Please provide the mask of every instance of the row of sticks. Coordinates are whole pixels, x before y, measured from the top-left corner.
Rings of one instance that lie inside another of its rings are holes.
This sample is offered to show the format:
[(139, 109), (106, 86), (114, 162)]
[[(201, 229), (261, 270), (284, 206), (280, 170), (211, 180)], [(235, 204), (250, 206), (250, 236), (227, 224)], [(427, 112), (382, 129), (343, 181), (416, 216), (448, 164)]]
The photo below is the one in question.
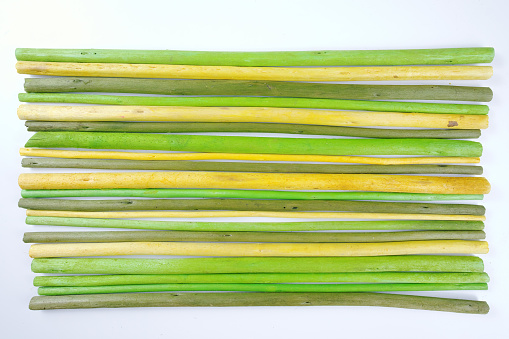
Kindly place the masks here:
[[(448, 290), (484, 290), (489, 280), (480, 257), (446, 254), (482, 254), (488, 251), (484, 233), (485, 207), (473, 204), (429, 203), (435, 201), (481, 200), (491, 187), (485, 178), (469, 176), (482, 174), (482, 167), (469, 165), (479, 163), (483, 151), (480, 143), (463, 139), (476, 139), (488, 125), (488, 105), (475, 104), (425, 103), (416, 100), (488, 102), (493, 96), (488, 87), (420, 85), (367, 85), (314, 83), (309, 81), (403, 80), (486, 80), (492, 75), (492, 67), (463, 65), (492, 62), (494, 54), (492, 47), (424, 50), (283, 52), (223, 52), (17, 49), (18, 73), (59, 77), (27, 78), (17, 115), (35, 133), (21, 150), (23, 167), (140, 170), (144, 172), (66, 173), (24, 173), (18, 179), (23, 194), (18, 206), (27, 209), (27, 224), (36, 225), (137, 229), (133, 231), (69, 232), (28, 232), (23, 240), (31, 245), (32, 269), (35, 273), (66, 274), (37, 276), (34, 281), (41, 296), (32, 298), (30, 309), (172, 306), (363, 305), (424, 309), (469, 313), (488, 313), (488, 304), (479, 301), (387, 294), (378, 292)], [(306, 218), (300, 222), (265, 221), (246, 222), (151, 220), (147, 218), (202, 218), (207, 217), (251, 217)], [(130, 255), (176, 255), (212, 257), (183, 259), (79, 258)], [(298, 134), (315, 137), (281, 137), (192, 134), (201, 132)], [(334, 221), (314, 221), (310, 218), (343, 219)]]

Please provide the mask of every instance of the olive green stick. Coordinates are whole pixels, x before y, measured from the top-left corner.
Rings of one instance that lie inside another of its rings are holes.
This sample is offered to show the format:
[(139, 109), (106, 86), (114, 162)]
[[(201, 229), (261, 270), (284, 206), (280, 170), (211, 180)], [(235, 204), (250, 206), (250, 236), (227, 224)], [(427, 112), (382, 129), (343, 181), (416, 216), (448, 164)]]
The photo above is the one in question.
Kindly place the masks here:
[(192, 95), (291, 97), (337, 99), (374, 100), (437, 100), (460, 101), (491, 101), (493, 94), (492, 90), (488, 87), (450, 86), (440, 85), (360, 85), (270, 81), (216, 80), (187, 80), (119, 78), (84, 77), (52, 77), (48, 78), (25, 78), (24, 90), (29, 93), (78, 92), (133, 93), (167, 95)]

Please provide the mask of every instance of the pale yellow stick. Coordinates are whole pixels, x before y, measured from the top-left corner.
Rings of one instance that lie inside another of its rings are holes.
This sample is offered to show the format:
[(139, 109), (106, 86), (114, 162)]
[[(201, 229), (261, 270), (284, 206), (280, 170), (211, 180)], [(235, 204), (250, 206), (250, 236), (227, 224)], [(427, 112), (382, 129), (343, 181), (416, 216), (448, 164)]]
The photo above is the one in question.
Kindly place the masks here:
[(457, 163), (479, 163), (481, 158), (473, 157), (417, 157), (385, 158), (353, 156), (301, 155), (261, 154), (207, 153), (146, 153), (115, 151), (76, 151), (30, 148), (20, 148), (20, 156), (64, 158), (93, 159), (114, 159), (137, 160), (233, 160), (256, 161), (268, 161), (317, 162), (346, 163), (375, 164), (384, 165), (407, 164), (434, 164)]
[(91, 189), (114, 188), (202, 188), (235, 189), (302, 190), (332, 190), (419, 193), (450, 194), (487, 194), (490, 190), (490, 183), (484, 177), (450, 177), (370, 174), (322, 174), (300, 173), (248, 173), (226, 172), (183, 172), (121, 172), (99, 173), (25, 173), (20, 175), (18, 181), (20, 188), (25, 189)]
[(413, 127), (430, 128), (471, 129), (484, 129), (488, 127), (488, 115), (480, 115), (438, 114), (412, 113), (374, 112), (323, 110), (287, 108), (231, 107), (191, 107), (169, 106), (68, 106), (42, 105), (24, 105), (18, 107), (18, 117), (22, 120), (51, 121), (138, 121), (179, 122), (209, 122), (286, 123), (316, 125), (339, 126)]
[(134, 64), (96, 63), (33, 62), (28, 61), (18, 61), (15, 66), (19, 74), (71, 76), (122, 77), (145, 78), (230, 79), (239, 80), (264, 80), (287, 81), (363, 81), (386, 80), (486, 80), (492, 76), (493, 70), (491, 66), (400, 66), (378, 67), (323, 67), (301, 68), (213, 66)]
[(376, 243), (206, 243), (184, 242), (139, 242), (105, 243), (35, 244), (30, 247), (29, 254), (31, 258), (50, 257), (112, 256), (127, 255), (174, 255), (197, 256), (254, 256), (258, 257), (273, 256), (371, 256), (394, 255), (429, 254), (483, 254), (488, 253), (488, 243), (484, 241), (441, 240), (433, 241), (411, 241)]

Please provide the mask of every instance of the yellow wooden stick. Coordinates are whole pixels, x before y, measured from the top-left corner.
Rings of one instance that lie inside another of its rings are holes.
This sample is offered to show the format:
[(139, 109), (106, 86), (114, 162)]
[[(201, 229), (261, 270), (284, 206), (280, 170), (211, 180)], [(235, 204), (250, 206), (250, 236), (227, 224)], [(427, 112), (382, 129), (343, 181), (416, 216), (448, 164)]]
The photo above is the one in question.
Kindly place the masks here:
[(433, 241), (411, 241), (376, 243), (206, 243), (184, 242), (133, 242), (111, 243), (74, 243), (52, 244), (35, 244), (30, 247), (29, 254), (31, 258), (52, 257), (110, 256), (129, 255), (174, 255), (197, 256), (248, 256), (265, 257), (290, 256), (294, 257), (307, 256), (322, 256), (326, 257), (339, 256), (369, 256), (423, 254), (483, 254), (488, 253), (488, 243), (484, 241), (441, 240)]
[(493, 70), (491, 66), (400, 66), (378, 67), (323, 67), (301, 68), (213, 66), (134, 64), (96, 63), (33, 62), (28, 61), (18, 61), (15, 66), (19, 74), (67, 76), (126, 77), (136, 78), (213, 79), (258, 80), (293, 81), (363, 81), (386, 80), (486, 80), (492, 76)]
[(290, 173), (248, 173), (226, 172), (122, 172), (100, 173), (24, 173), (20, 175), (18, 181), (20, 188), (25, 189), (90, 189), (113, 188), (206, 188), (229, 189), (305, 190), (339, 190), (389, 192), (417, 193), (452, 194), (487, 194), (490, 190), (490, 183), (484, 177), (450, 177), (370, 174), (332, 174)]
[(27, 216), (52, 217), (91, 218), (113, 218), (117, 219), (128, 218), (202, 218), (237, 217), (260, 217), (283, 218), (302, 218), (325, 219), (355, 219), (398, 220), (450, 220), (473, 221), (484, 221), (486, 216), (470, 215), (449, 215), (427, 214), (406, 214), (384, 213), (364, 213), (342, 212), (281, 212), (259, 211), (148, 211), (110, 212), (90, 212), (68, 211), (29, 210), (25, 211)]
[(256, 161), (272, 161), (315, 162), (350, 163), (389, 165), (404, 164), (434, 164), (457, 163), (479, 163), (481, 158), (473, 157), (413, 157), (389, 158), (350, 156), (305, 155), (257, 154), (208, 153), (145, 153), (121, 151), (76, 151), (30, 148), (20, 148), (20, 156), (64, 158), (93, 159), (114, 159), (137, 160), (233, 160)]
[(258, 122), (271, 123), (285, 123), (353, 127), (366, 126), (389, 127), (407, 127), (465, 129), (484, 129), (488, 127), (488, 115), (480, 115), (438, 114), (412, 113), (373, 112), (302, 109), (287, 108), (231, 107), (192, 107), (170, 106), (67, 106), (42, 105), (20, 105), (18, 109), (18, 117), (22, 120), (51, 121), (146, 121), (177, 122), (241, 122), (254, 123)]

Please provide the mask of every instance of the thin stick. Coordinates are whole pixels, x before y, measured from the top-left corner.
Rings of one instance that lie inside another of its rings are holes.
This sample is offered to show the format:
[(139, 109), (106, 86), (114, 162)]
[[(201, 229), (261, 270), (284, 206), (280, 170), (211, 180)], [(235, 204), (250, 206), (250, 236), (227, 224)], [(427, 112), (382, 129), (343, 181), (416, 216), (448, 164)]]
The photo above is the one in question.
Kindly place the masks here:
[(37, 132), (28, 141), (24, 147), (78, 148), (109, 149), (157, 150), (174, 151), (234, 153), (289, 154), (322, 155), (412, 155), (478, 157), (482, 156), (482, 145), (477, 142), (461, 140), (423, 139), (327, 139), (260, 137), (228, 136), (196, 135), (172, 135), (166, 134), (82, 132)]
[(349, 272), (476, 272), (480, 273), (484, 271), (484, 265), (481, 258), (473, 256), (457, 256), (431, 255), (415, 256), (405, 256), (351, 257), (246, 257), (158, 259), (96, 258), (63, 258), (33, 259), (31, 268), (34, 273), (85, 274), (211, 274), (236, 273), (336, 273)]
[(476, 240), (485, 238), (485, 233), (481, 231), (411, 231), (389, 232), (355, 232), (351, 233), (339, 232), (222, 232), (171, 231), (111, 231), (109, 232), (26, 232), (22, 240), (26, 243), (61, 243), (70, 242), (74, 243), (89, 242), (147, 242), (162, 241), (231, 242), (285, 242), (308, 243), (363, 242), (408, 241), (427, 240)]
[(20, 195), (24, 198), (47, 198), (70, 197), (134, 197), (157, 198), (222, 198), (245, 199), (268, 199), (313, 200), (379, 200), (402, 201), (436, 201), (459, 200), (482, 200), (484, 195), (431, 194), (424, 194), (377, 192), (304, 192), (282, 191), (250, 190), (224, 190), (202, 189), (99, 189), (75, 190), (70, 189), (66, 190), (22, 190)]
[(363, 85), (283, 82), (269, 81), (202, 80), (137, 79), (133, 78), (120, 79), (116, 78), (98, 78), (58, 77), (56, 78), (26, 78), (24, 84), (25, 91), (29, 93), (78, 92), (132, 93), (170, 95), (196, 95), (296, 97), (334, 99), (377, 100), (437, 100), (460, 101), (492, 101), (493, 91), (488, 87), (451, 86), (439, 85)]
[(481, 175), (483, 171), (482, 166), (448, 165), (336, 165), (330, 164), (260, 163), (216, 162), (178, 161), (136, 160), (118, 160), (82, 159), (36, 158), (24, 158), (21, 163), (24, 168), (77, 168), (100, 169), (147, 170), (196, 171), (251, 172), (280, 173), (348, 173), (397, 174), (444, 174)]
[(480, 231), (484, 229), (484, 224), (480, 221), (423, 221), (413, 220), (399, 221), (395, 220), (389, 221), (326, 221), (304, 222), (207, 222), (134, 220), (75, 218), (43, 217), (27, 216), (26, 223), (30, 225), (41, 225), (87, 227), (112, 228), (190, 231), (220, 231), (224, 232), (241, 231), (266, 231), (270, 232), (279, 231), (310, 231), (343, 230), (427, 230), (450, 231)]
[(451, 284), (429, 283), (413, 283), (409, 284), (401, 283), (397, 284), (389, 283), (365, 284), (253, 284), (249, 283), (239, 284), (187, 284), (165, 284), (131, 285), (93, 286), (81, 287), (38, 287), (38, 294), (52, 296), (62, 295), (93, 294), (120, 293), (147, 292), (188, 291), (226, 291), (263, 292), (286, 293), (290, 292), (303, 293), (326, 293), (349, 292), (375, 292), (398, 291), (427, 291), (450, 290), (487, 290), (488, 286), (484, 283), (459, 283)]
[(16, 65), (17, 73), (22, 74), (64, 76), (118, 77), (139, 78), (195, 79), (285, 81), (314, 81), (318, 82), (339, 81), (375, 81), (398, 80), (487, 80), (493, 75), (493, 68), (489, 66), (404, 66), (382, 67), (339, 67), (297, 68), (263, 67), (206, 66), (182, 65), (129, 64), (107, 63), (77, 63), (18, 61)]
[(115, 188), (197, 188), (279, 190), (332, 190), (385, 192), (448, 194), (487, 194), (490, 190), (490, 185), (484, 177), (447, 177), (425, 176), (382, 175), (372, 174), (322, 174), (268, 173), (174, 172), (117, 172), (113, 173), (21, 173), (17, 181), (21, 189), (92, 189)]
[(150, 275), (86, 275), (64, 276), (36, 276), (33, 281), (35, 286), (59, 287), (72, 286), (99, 286), (122, 285), (157, 284), (206, 283), (322, 283), (438, 283), (489, 283), (489, 276), (485, 273), (453, 273), (443, 272), (439, 273), (433, 272), (373, 272), (353, 273), (251, 273), (229, 274), (196, 274), (186, 275), (172, 274)]
[(342, 50), (246, 52), (190, 51), (168, 50), (73, 49), (54, 49), (16, 48), (16, 60), (35, 61), (80, 62), (101, 62), (108, 63), (113, 62), (136, 63), (171, 64), (212, 65), (261, 66), (329, 66), (348, 65), (352, 66), (367, 65), (388, 65), (459, 64), (490, 63), (494, 57), (494, 49), (490, 47), (478, 47), (474, 48), (411, 49), (381, 50)]
[(356, 201), (319, 200), (302, 200), (228, 199), (217, 198), (213, 199), (111, 199), (87, 200), (65, 199), (55, 199), (21, 198), (18, 203), (18, 207), (34, 210), (87, 211), (139, 211), (190, 210), (202, 211), (213, 210), (256, 211), (343, 211), (348, 212), (352, 211), (368, 213), (433, 214), (485, 215), (485, 206), (465, 204), (446, 204), (391, 202)]
[(301, 256), (370, 256), (420, 254), (488, 254), (488, 243), (484, 241), (440, 240), (430, 240), (428, 241), (412, 241), (373, 243), (212, 243), (190, 242), (132, 242), (110, 243), (69, 243), (47, 244), (35, 244), (30, 246), (29, 256), (33, 258), (102, 256), (147, 255), (172, 255), (195, 256), (219, 256), (223, 257), (252, 256), (258, 257)]
[(86, 159), (155, 160), (229, 160), (262, 161), (270, 161), (317, 162), (357, 163), (366, 164), (384, 165), (427, 164), (464, 163), (479, 163), (481, 158), (467, 157), (402, 157), (396, 158), (374, 157), (348, 156), (295, 155), (281, 154), (246, 154), (224, 153), (153, 153), (121, 151), (77, 151), (31, 148), (20, 148), (20, 155), (25, 156)]
[[(486, 115), (490, 109), (487, 105), (469, 104), (454, 104), (374, 101), (327, 99), (269, 97), (167, 97), (145, 96), (129, 96), (63, 93), (19, 93), (19, 101), (27, 102), (83, 103), (101, 105), (114, 105), (110, 107), (104, 107), (103, 110), (113, 110), (116, 105), (137, 106), (170, 106), (170, 108), (164, 108), (154, 109), (154, 112), (183, 111), (200, 112), (204, 111), (221, 113), (221, 111), (213, 107), (220, 107), (224, 111), (224, 107), (237, 107), (237, 109), (229, 109), (247, 114), (249, 112), (257, 112), (270, 111), (279, 115), (295, 112), (297, 108), (304, 109), (355, 110), (390, 112), (453, 114), (457, 117), (462, 114), (473, 115)], [(184, 107), (203, 107), (199, 110)], [(317, 111), (303, 110), (310, 114)], [(285, 120), (273, 121), (285, 123)], [(120, 109), (128, 110), (129, 108), (120, 107)], [(193, 120), (179, 120), (186, 122)], [(29, 119), (33, 120), (44, 120), (42, 119)]]

